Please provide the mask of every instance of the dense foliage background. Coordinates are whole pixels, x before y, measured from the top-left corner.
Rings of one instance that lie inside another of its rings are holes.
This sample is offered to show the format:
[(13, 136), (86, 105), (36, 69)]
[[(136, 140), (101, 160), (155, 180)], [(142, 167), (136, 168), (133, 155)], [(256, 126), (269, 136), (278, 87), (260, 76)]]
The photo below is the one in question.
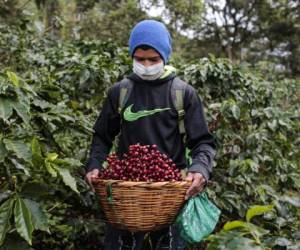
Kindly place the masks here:
[[(96, 197), (84, 180), (84, 164), (88, 155), (93, 125), (100, 111), (107, 89), (131, 70), (131, 62), (125, 46), (131, 25), (149, 14), (146, 7), (158, 5), (165, 10), (164, 14), (169, 16), (169, 25), (175, 40), (175, 52), (171, 62), (178, 70), (178, 74), (197, 89), (203, 101), (209, 126), (218, 143), (218, 151), (212, 185), (208, 188), (209, 195), (222, 211), (222, 216), (215, 233), (202, 244), (193, 248), (220, 249), (300, 249), (300, 197), (300, 138), (300, 86), (298, 65), (294, 60), (299, 60), (299, 28), (294, 22), (299, 16), (299, 1), (246, 1), (249, 6), (241, 5), (241, 1), (227, 1), (222, 12), (222, 4), (215, 9), (234, 18), (234, 10), (242, 12), (251, 21), (251, 37), (235, 46), (230, 36), (231, 29), (225, 25), (216, 25), (215, 30), (196, 32), (193, 25), (197, 22), (213, 21), (202, 14), (215, 4), (210, 1), (192, 1), (196, 6), (180, 5), (181, 1), (122, 1), (83, 1), (51, 1), (0, 1), (0, 233), (0, 249), (101, 249), (103, 238), (103, 217)], [(275, 53), (267, 53), (268, 43), (258, 44), (261, 39), (258, 35), (272, 37), (272, 45)], [(224, 44), (227, 38), (233, 51), (216, 49), (217, 44)], [(78, 19), (74, 20), (63, 11), (71, 6)], [(274, 25), (278, 23), (293, 30), (279, 33)], [(181, 32), (194, 30), (199, 36), (187, 37)], [(213, 34), (222, 34), (222, 41), (211, 39)], [(254, 24), (264, 27), (260, 32), (256, 30)], [(120, 26), (116, 19), (126, 20)], [(230, 59), (221, 59), (217, 56), (228, 56)], [(208, 51), (214, 54), (204, 57)], [(192, 49), (193, 58), (187, 49)], [(264, 3), (264, 9), (257, 5)], [(264, 11), (275, 15), (270, 17)], [(186, 18), (193, 13), (193, 19)], [(237, 27), (237, 32), (245, 32)], [(271, 17), (275, 20), (270, 26)], [(242, 17), (236, 12), (236, 18)], [(239, 51), (244, 51), (242, 57)]]

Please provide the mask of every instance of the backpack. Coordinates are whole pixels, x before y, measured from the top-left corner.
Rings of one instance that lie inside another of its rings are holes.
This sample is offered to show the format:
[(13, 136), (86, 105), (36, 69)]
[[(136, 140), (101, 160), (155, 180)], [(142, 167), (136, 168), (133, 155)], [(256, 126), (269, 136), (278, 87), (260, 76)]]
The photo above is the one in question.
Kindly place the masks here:
[[(179, 132), (183, 135), (183, 141), (185, 142), (186, 137), (186, 133), (184, 121), (185, 112), (184, 107), (184, 99), (185, 91), (187, 84), (179, 78), (175, 77), (172, 81), (171, 90), (171, 95), (173, 103), (178, 115)], [(120, 92), (119, 97), (118, 110), (119, 114), (121, 114), (130, 95), (132, 91), (133, 86), (133, 82), (130, 79), (126, 78), (120, 82)]]

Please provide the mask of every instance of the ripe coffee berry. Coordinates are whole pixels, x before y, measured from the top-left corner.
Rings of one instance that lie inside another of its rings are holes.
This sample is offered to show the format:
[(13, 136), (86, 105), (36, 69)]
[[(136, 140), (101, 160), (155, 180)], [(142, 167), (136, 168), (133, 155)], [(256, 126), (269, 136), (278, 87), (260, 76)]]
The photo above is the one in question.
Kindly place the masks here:
[(145, 145), (135, 144), (130, 146), (128, 152), (124, 154), (122, 159), (119, 159), (115, 153), (109, 155), (107, 159), (108, 167), (100, 172), (100, 178), (105, 179), (111, 179), (129, 181), (149, 181), (153, 182), (162, 181), (178, 181), (182, 180), (181, 176), (180, 171), (173, 162), (167, 155), (160, 153), (156, 145)]

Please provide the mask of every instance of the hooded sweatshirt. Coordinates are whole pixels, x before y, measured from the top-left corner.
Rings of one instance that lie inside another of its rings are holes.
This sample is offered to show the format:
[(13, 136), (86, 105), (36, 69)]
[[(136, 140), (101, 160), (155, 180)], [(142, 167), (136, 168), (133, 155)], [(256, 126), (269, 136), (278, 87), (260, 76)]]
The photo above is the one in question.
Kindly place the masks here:
[[(159, 151), (169, 156), (174, 162), (178, 168), (182, 169), (186, 168), (191, 172), (199, 172), (208, 180), (211, 174), (213, 166), (213, 159), (215, 155), (215, 146), (213, 136), (209, 133), (206, 121), (204, 115), (202, 103), (194, 88), (188, 84), (185, 91), (184, 100), (186, 139), (186, 144), (184, 146), (183, 137), (179, 131), (178, 113), (174, 106), (171, 94), (171, 88), (175, 73), (169, 70), (159, 79), (152, 81), (144, 81), (135, 74), (128, 75), (128, 78), (133, 81), (133, 88), (125, 104), (123, 112), (119, 113), (118, 110), (119, 106), (120, 82), (116, 83), (109, 89), (107, 98), (100, 114), (94, 126), (94, 132), (90, 151), (90, 155), (86, 165), (87, 171), (95, 169), (101, 169), (102, 165), (110, 151), (115, 137), (119, 134), (119, 142), (117, 146), (117, 155), (121, 158), (122, 155), (128, 151), (130, 145), (138, 143), (142, 145), (149, 145), (156, 144)], [(156, 110), (160, 108), (160, 111), (131, 120), (123, 116), (126, 112), (134, 113), (147, 110)], [(185, 156), (185, 146), (189, 148), (191, 152), (192, 163), (190, 166)]]

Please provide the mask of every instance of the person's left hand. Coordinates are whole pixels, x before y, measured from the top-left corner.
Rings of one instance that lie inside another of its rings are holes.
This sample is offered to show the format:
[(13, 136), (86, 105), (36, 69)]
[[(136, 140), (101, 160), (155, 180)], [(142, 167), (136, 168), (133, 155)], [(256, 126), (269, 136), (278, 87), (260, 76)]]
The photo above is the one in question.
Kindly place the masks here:
[(203, 175), (200, 173), (189, 172), (186, 178), (187, 181), (192, 181), (192, 183), (188, 190), (187, 190), (185, 198), (186, 200), (190, 197), (196, 196), (197, 194), (203, 190), (206, 183), (206, 181)]

